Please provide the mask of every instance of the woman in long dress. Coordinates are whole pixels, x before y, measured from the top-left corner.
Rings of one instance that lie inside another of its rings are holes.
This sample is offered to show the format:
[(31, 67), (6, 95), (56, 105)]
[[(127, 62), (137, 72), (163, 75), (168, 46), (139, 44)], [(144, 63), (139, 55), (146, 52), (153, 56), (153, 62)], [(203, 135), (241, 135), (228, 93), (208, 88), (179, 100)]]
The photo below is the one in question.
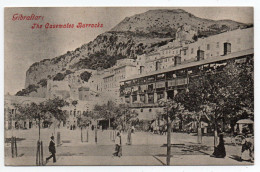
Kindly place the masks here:
[(213, 156), (217, 158), (223, 158), (227, 155), (226, 154), (224, 143), (223, 134), (220, 134), (219, 137), (219, 142), (218, 146), (214, 148)]

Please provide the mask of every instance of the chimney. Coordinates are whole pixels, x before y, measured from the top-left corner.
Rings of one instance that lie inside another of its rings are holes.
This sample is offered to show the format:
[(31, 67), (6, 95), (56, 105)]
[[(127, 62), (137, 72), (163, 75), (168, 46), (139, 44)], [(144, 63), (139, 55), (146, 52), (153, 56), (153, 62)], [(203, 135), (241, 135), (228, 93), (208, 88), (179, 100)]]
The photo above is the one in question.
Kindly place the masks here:
[(156, 71), (160, 69), (160, 62), (158, 61), (157, 60), (156, 64), (155, 68), (156, 66)]
[(197, 50), (197, 61), (204, 60), (204, 51), (202, 50)]
[(142, 74), (144, 70), (144, 66), (140, 66), (140, 74)]
[(174, 60), (174, 65), (176, 66), (180, 64), (181, 64), (181, 57), (179, 56), (175, 56), (174, 58), (175, 62)]
[(230, 54), (231, 52), (231, 43), (225, 42), (224, 45), (224, 55)]

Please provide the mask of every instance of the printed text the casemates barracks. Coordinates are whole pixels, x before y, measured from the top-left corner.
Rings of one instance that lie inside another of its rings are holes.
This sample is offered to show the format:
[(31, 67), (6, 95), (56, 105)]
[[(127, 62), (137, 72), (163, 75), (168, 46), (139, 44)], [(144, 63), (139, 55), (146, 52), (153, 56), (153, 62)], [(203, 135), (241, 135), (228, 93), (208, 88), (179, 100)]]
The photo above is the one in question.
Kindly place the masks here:
[[(48, 22), (44, 24), (34, 23), (33, 24), (31, 27), (31, 29), (43, 29), (41, 28), (50, 29), (58, 29), (75, 28), (102, 28), (103, 26), (103, 24), (98, 22), (99, 23), (88, 23), (78, 22), (77, 24), (67, 23), (48, 23)], [(16, 13), (16, 14), (13, 15), (12, 20), (15, 21), (40, 21), (44, 20), (44, 16), (40, 16), (33, 14), (32, 14), (28, 16), (21, 14)]]

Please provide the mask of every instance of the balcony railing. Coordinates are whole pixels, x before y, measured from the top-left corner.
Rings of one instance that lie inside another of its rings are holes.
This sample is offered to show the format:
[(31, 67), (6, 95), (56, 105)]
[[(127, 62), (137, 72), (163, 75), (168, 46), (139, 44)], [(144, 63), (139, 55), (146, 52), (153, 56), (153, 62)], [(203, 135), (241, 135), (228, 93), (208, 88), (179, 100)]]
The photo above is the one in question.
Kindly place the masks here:
[(138, 103), (140, 102), (136, 103), (129, 104), (129, 107), (134, 108), (150, 107), (159, 107), (159, 104), (157, 103)]

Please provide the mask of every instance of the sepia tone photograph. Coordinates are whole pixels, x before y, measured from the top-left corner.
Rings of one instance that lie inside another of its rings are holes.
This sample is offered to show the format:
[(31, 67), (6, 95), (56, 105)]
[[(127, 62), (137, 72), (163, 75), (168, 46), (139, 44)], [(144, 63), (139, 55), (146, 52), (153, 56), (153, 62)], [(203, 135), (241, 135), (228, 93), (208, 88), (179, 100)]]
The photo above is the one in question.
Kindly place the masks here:
[(141, 166), (240, 165), (254, 165), (254, 7), (249, 7), (5, 7), (4, 12), (4, 157), (6, 166)]

